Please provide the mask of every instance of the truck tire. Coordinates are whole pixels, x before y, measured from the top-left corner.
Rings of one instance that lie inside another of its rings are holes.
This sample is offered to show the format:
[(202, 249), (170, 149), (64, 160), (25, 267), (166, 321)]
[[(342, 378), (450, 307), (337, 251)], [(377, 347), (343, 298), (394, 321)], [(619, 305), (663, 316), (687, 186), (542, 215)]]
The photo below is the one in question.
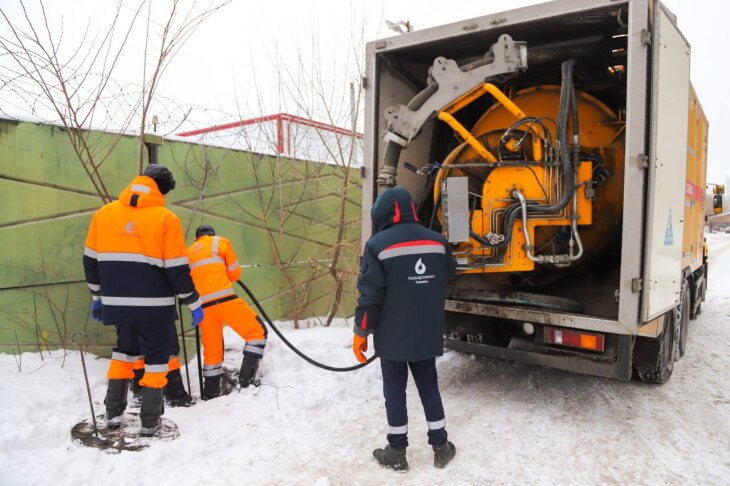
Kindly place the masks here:
[(694, 310), (690, 309), (690, 320), (695, 320), (701, 315), (702, 309), (702, 301), (704, 300), (705, 288), (705, 280), (703, 279), (700, 285), (701, 286), (698, 292), (696, 298), (698, 302), (695, 307)]
[(680, 305), (676, 313), (678, 317), (678, 332), (677, 359), (681, 358), (685, 354), (687, 345), (690, 319), (690, 309), (691, 305), (690, 292), (690, 287), (685, 279), (682, 284), (680, 298)]
[(648, 339), (636, 344), (642, 346), (642, 352), (646, 355), (651, 356), (651, 364), (646, 362), (634, 365), (635, 375), (642, 381), (650, 383), (662, 384), (667, 382), (672, 375), (677, 348), (678, 334), (678, 326), (676, 325), (677, 315), (676, 309), (665, 314), (665, 324), (664, 329), (661, 335), (655, 339)]

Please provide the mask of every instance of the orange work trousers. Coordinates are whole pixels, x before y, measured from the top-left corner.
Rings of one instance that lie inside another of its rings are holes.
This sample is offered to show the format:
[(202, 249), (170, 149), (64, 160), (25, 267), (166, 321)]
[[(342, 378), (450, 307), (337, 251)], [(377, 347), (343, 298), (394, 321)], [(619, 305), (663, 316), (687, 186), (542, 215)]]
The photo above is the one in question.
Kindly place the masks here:
[(258, 320), (255, 312), (240, 297), (220, 303), (204, 307), (204, 318), (200, 325), (204, 362), (203, 377), (211, 377), (223, 374), (222, 366), (224, 357), (223, 340), (223, 327), (226, 323), (247, 342), (243, 353), (249, 352), (262, 356), (266, 343), (267, 331), (263, 324)]
[(171, 360), (176, 357), (169, 353), (178, 349), (176, 330), (174, 322), (159, 324), (124, 324), (116, 326), (117, 334), (117, 344), (114, 348), (107, 375), (108, 379), (131, 379), (135, 376), (133, 370), (142, 352), (148, 353), (148, 361), (142, 363), (145, 370), (144, 377), (140, 381), (140, 385), (152, 388), (164, 388), (168, 382), (166, 376), (170, 368), (170, 363), (179, 368), (179, 359)]

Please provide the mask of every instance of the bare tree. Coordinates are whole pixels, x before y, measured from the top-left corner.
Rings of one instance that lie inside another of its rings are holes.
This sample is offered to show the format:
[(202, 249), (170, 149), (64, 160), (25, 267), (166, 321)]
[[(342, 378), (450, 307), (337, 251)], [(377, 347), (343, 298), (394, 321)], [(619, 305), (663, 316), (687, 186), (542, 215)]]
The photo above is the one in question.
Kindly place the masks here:
[[(150, 108), (163, 73), (176, 54), (204, 20), (231, 0), (212, 2), (202, 9), (192, 6), (185, 11), (180, 10), (179, 0), (173, 0), (162, 24), (152, 20), (152, 0), (143, 0), (126, 16), (123, 2), (118, 2), (108, 24), (93, 31), (89, 20), (79, 42), (70, 45), (66, 42), (63, 22), (54, 30), (43, 0), (38, 1), (39, 15), (32, 15), (23, 0), (19, 0), (23, 18), (10, 18), (5, 10), (0, 9), (3, 29), (0, 33), (0, 57), (10, 61), (0, 66), (0, 89), (12, 92), (20, 105), (34, 113), (51, 113), (66, 135), (75, 155), (89, 179), (95, 191), (105, 203), (113, 200), (100, 172), (100, 167), (114, 151), (123, 133), (130, 131), (134, 121), (138, 122), (140, 141), (138, 168), (141, 173), (144, 159), (144, 137)], [(115, 82), (121, 58), (134, 48), (130, 40), (142, 18), (146, 19), (141, 88), (132, 90)], [(100, 145), (91, 132), (92, 127), (114, 130), (120, 134), (110, 142)]]
[[(242, 152), (236, 157), (233, 150), (223, 150), (197, 145), (186, 151), (184, 160), (176, 161), (183, 166), (184, 176), (196, 190), (197, 198), (184, 201), (185, 207), (192, 211), (185, 230), (188, 236), (196, 215), (227, 219), (262, 230), (271, 253), (272, 262), (256, 262), (257, 266), (275, 268), (282, 279), (281, 289), (266, 299), (276, 298), (285, 295), (291, 303), (287, 314), (298, 328), (300, 319), (311, 316), (310, 310), (313, 303), (310, 294), (314, 283), (323, 277), (320, 265), (304, 245), (315, 244), (325, 253), (330, 245), (316, 234), (317, 225), (328, 224), (326, 231), (331, 233), (334, 227), (315, 211), (317, 199), (324, 194), (321, 182), (325, 165), (250, 152)], [(252, 187), (229, 187), (223, 192), (208, 193), (209, 186), (220, 178), (219, 170), (224, 161), (242, 156), (251, 164), (245, 174), (250, 174)], [(231, 203), (239, 210), (238, 214), (219, 215), (207, 208), (203, 203), (208, 196)], [(255, 205), (243, 204), (238, 195), (254, 194)]]
[[(184, 12), (174, 0), (161, 23), (154, 21), (152, 0), (143, 0), (132, 9), (120, 3), (106, 26), (95, 31), (89, 24), (80, 41), (70, 47), (64, 39), (63, 24), (54, 30), (43, 1), (39, 0), (40, 16), (31, 16), (23, 0), (19, 0), (23, 15), (16, 19), (0, 11), (5, 30), (0, 30), (0, 54), (12, 61), (11, 67), (0, 66), (0, 88), (14, 90), (26, 105), (51, 112), (66, 134), (77, 157), (96, 191), (105, 203), (112, 198), (104, 183), (100, 168), (117, 146), (121, 136), (102, 142), (87, 130), (102, 123), (113, 123), (120, 132), (135, 131), (140, 135), (138, 164), (141, 171), (144, 158), (144, 137), (161, 76), (180, 48), (207, 17), (228, 2), (212, 3), (202, 10)], [(315, 127), (310, 131), (325, 153), (326, 165), (308, 164), (296, 159), (309, 157), (297, 153), (283, 154), (277, 150), (275, 164), (254, 155), (254, 174), (259, 190), (257, 208), (245, 208), (249, 213), (257, 215), (259, 227), (266, 232), (273, 260), (272, 264), (282, 275), (295, 319), (305, 316), (317, 299), (328, 299), (326, 324), (330, 323), (339, 310), (342, 297), (358, 272), (355, 263), (358, 244), (359, 216), (348, 216), (346, 209), (353, 186), (351, 179), (359, 150), (357, 123), (362, 90), (360, 85), (362, 26), (356, 32), (347, 66), (329, 66), (325, 71), (320, 63), (306, 63), (300, 53), (298, 62), (286, 64), (280, 61), (280, 51), (270, 57), (279, 67), (279, 85), (281, 94), (292, 100), (290, 110), (305, 118), (323, 120), (329, 126), (353, 126), (342, 133)], [(135, 46), (129, 41), (140, 28), (144, 33), (142, 83), (133, 91), (115, 82), (121, 59)], [(187, 177), (200, 192), (194, 211), (206, 196), (209, 183), (222, 160), (212, 160), (207, 155), (197, 162), (203, 165), (201, 174)], [(336, 198), (335, 209), (330, 204), (323, 219), (317, 202), (325, 196)], [(322, 279), (330, 279), (333, 291), (313, 297)], [(293, 235), (290, 228), (294, 221), (311, 221), (311, 225), (306, 224)], [(347, 89), (351, 81), (356, 89), (351, 103), (347, 103)], [(292, 247), (288, 242), (292, 236), (302, 242)], [(318, 250), (311, 250), (304, 242), (313, 242)], [(344, 77), (334, 74), (343, 71), (348, 72)]]
[[(37, 347), (43, 359), (42, 349), (49, 350), (49, 345), (66, 350), (69, 334), (69, 328), (72, 324), (71, 316), (72, 310), (71, 290), (73, 286), (82, 281), (64, 281), (65, 277), (62, 273), (50, 271), (46, 261), (45, 253), (42, 248), (40, 268), (18, 267), (13, 268), (36, 276), (40, 279), (40, 283), (23, 288), (21, 291), (32, 295), (33, 305), (32, 311), (7, 312), (8, 320), (19, 325), (21, 329), (28, 327), (28, 320), (33, 325)], [(44, 324), (39, 310), (43, 310), (49, 324)], [(49, 334), (49, 330), (55, 334), (56, 339), (52, 339)], [(39, 308), (39, 301), (44, 308)], [(84, 318), (88, 321), (88, 315)], [(25, 341), (22, 345), (28, 345)]]
[[(0, 113), (11, 116), (8, 110), (30, 115), (59, 126), (96, 194), (106, 204), (114, 199), (104, 178), (103, 164), (112, 157), (124, 135), (131, 132), (139, 135), (139, 155), (135, 165), (139, 172), (143, 171), (145, 139), (150, 111), (157, 101), (160, 80), (176, 55), (204, 21), (231, 0), (214, 0), (188, 3), (189, 7), (182, 8), (179, 0), (170, 0), (164, 4), (150, 0), (135, 0), (115, 3), (106, 20), (89, 20), (81, 33), (66, 28), (62, 18), (51, 13), (53, 4), (43, 1), (17, 0), (15, 14), (4, 4), (0, 11)], [(54, 275), (50, 282), (44, 259), (41, 269), (24, 269), (31, 276), (33, 297), (33, 311), (8, 317), (21, 326), (29, 321), (35, 328), (37, 348), (56, 345), (65, 349), (73, 308), (70, 293), (75, 282), (68, 282), (68, 275)], [(125, 58), (142, 59), (138, 84), (121, 84)], [(38, 303), (47, 308), (47, 322), (40, 323)], [(58, 340), (48, 338), (48, 330), (58, 335)], [(50, 181), (43, 181), (42, 185), (54, 187)], [(143, 46), (137, 39), (144, 39)]]
[[(306, 62), (300, 52), (297, 63), (293, 68), (281, 58), (281, 51), (276, 51), (275, 61), (280, 70), (281, 83), (289, 99), (293, 100), (297, 111), (303, 116), (310, 119), (324, 118), (325, 123), (334, 127), (351, 126), (349, 133), (339, 131), (332, 132), (322, 126), (314, 130), (320, 145), (324, 150), (326, 161), (336, 167), (340, 183), (332, 189), (337, 196), (338, 205), (331, 221), (334, 225), (335, 236), (330, 248), (330, 261), (322, 263), (334, 284), (334, 291), (325, 324), (329, 325), (338, 312), (347, 280), (352, 280), (357, 274), (357, 267), (353, 268), (353, 259), (342, 258), (346, 249), (350, 249), (352, 258), (358, 248), (359, 236), (348, 235), (348, 228), (359, 228), (359, 217), (348, 220), (346, 212), (348, 196), (353, 189), (351, 175), (359, 166), (358, 154), (362, 152), (361, 138), (357, 132), (363, 95), (362, 74), (364, 67), (361, 50), (364, 44), (364, 19), (353, 19), (352, 24), (349, 55), (340, 66), (334, 65), (325, 69), (317, 50), (313, 52), (313, 62)], [(352, 80), (349, 84), (350, 92), (348, 97), (346, 84), (337, 84), (337, 80), (342, 81), (348, 77)], [(347, 73), (344, 77), (336, 75), (338, 71)]]
[[(316, 304), (326, 298), (327, 308), (324, 325), (329, 325), (338, 313), (344, 294), (353, 290), (352, 285), (357, 274), (360, 216), (348, 216), (347, 205), (354, 202), (349, 198), (357, 187), (352, 178), (353, 172), (360, 169), (361, 137), (357, 130), (362, 99), (362, 59), (360, 55), (364, 22), (358, 29), (353, 29), (352, 48), (344, 66), (323, 66), (315, 50), (313, 59), (306, 60), (302, 52), (298, 53), (297, 62), (285, 61), (278, 49), (269, 57), (278, 74), (279, 98), (291, 101), (278, 111), (292, 110), (296, 115), (287, 114), (276, 117), (260, 117), (260, 123), (247, 131), (241, 123), (234, 146), (253, 152), (263, 152), (273, 155), (274, 159), (253, 154), (253, 175), (256, 184), (257, 202), (255, 207), (245, 207), (230, 197), (250, 220), (257, 220), (266, 233), (273, 260), (262, 264), (271, 264), (281, 274), (284, 285), (278, 295), (288, 295), (291, 305), (288, 311), (296, 326), (302, 318), (311, 317)], [(265, 112), (265, 103), (254, 71), (258, 115)], [(322, 295), (321, 286), (328, 278), (330, 291)], [(265, 120), (278, 125), (275, 130), (266, 130)], [(291, 126), (303, 128), (303, 133), (293, 135)], [(325, 206), (322, 200), (335, 198), (336, 203)], [(306, 222), (293, 232), (294, 221)], [(239, 112), (239, 119), (246, 118)]]
[[(266, 234), (273, 258), (273, 265), (281, 275), (285, 283), (281, 291), (269, 298), (284, 294), (288, 295), (291, 305), (289, 312), (295, 327), (299, 327), (299, 320), (310, 316), (311, 307), (315, 302), (311, 296), (313, 285), (322, 277), (316, 268), (320, 265), (317, 258), (303, 250), (305, 242), (319, 245), (325, 253), (329, 245), (311, 233), (317, 224), (326, 224), (321, 217), (312, 214), (317, 201), (321, 194), (322, 166), (308, 162), (297, 161), (284, 157), (277, 157), (275, 163), (271, 163), (271, 158), (259, 155), (254, 155), (253, 165), (258, 213), (252, 208), (246, 208), (231, 197), (230, 198), (242, 212), (253, 218), (260, 218), (261, 226)], [(289, 227), (294, 217), (305, 222), (293, 231)], [(285, 247), (285, 240), (296, 241), (293, 246)]]
[[(216, 3), (211, 1), (202, 11), (194, 11), (195, 2), (187, 11), (181, 11), (179, 0), (173, 0), (161, 33), (158, 48), (155, 55), (149, 56), (150, 27), (152, 2), (147, 0), (148, 13), (145, 46), (145, 58), (142, 87), (140, 117), (139, 124), (140, 130), (139, 173), (143, 171), (144, 152), (145, 146), (144, 139), (150, 107), (161, 77), (164, 71), (180, 49), (206, 19), (232, 0), (221, 0)], [(152, 74), (147, 74), (147, 60), (151, 57), (152, 63)]]

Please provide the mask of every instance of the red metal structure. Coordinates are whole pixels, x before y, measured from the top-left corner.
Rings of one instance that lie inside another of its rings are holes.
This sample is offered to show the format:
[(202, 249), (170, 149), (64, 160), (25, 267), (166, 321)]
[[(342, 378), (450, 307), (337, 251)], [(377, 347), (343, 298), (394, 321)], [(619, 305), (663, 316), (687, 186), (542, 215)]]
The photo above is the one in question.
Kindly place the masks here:
[[(353, 137), (353, 132), (337, 126), (316, 121), (298, 116), (285, 113), (276, 114), (247, 119), (179, 133), (175, 135), (182, 137), (189, 137), (203, 135), (236, 128), (255, 125), (270, 122), (276, 122), (276, 145), (278, 154), (290, 154), (292, 149), (291, 144), (292, 139), (291, 124), (299, 125), (340, 135), (349, 137)], [(355, 133), (356, 138), (363, 139), (364, 135), (361, 133)]]

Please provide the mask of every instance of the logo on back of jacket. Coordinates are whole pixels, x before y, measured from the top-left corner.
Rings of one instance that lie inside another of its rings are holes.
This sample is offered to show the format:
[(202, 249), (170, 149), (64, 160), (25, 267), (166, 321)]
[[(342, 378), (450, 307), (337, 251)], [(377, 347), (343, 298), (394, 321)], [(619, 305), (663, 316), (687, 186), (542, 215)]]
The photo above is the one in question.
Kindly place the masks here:
[(416, 283), (417, 284), (428, 284), (430, 279), (434, 279), (435, 275), (431, 274), (429, 275), (425, 275), (427, 268), (425, 264), (423, 263), (421, 258), (419, 258), (414, 267), (416, 275), (408, 276), (408, 280)]
[(124, 231), (116, 233), (119, 236), (134, 237), (138, 238), (142, 237), (141, 236), (137, 231), (133, 221), (129, 221), (124, 227)]

